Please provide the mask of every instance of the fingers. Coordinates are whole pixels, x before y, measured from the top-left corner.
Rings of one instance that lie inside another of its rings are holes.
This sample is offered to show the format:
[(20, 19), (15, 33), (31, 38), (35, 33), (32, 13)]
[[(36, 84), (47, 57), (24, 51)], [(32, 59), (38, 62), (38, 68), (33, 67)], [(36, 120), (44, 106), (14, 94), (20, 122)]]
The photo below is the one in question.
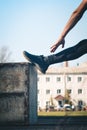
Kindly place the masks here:
[(50, 48), (51, 50), (50, 49), (51, 54), (53, 51), (54, 53), (56, 49), (57, 49), (61, 44), (63, 49), (64, 48), (65, 42), (65, 40), (63, 38), (62, 40), (58, 40), (60, 41), (55, 44)]
[(62, 46), (63, 49), (65, 44), (65, 43), (63, 43)]
[(50, 48), (51, 50), (50, 51), (51, 53), (55, 51), (57, 48), (57, 47), (58, 46), (54, 45)]

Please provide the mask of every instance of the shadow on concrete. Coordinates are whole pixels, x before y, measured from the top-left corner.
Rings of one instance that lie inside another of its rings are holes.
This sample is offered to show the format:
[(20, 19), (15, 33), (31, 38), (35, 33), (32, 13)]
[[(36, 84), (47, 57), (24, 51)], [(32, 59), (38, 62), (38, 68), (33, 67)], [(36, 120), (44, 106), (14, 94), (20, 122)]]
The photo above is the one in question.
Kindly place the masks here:
[(64, 118), (60, 117), (43, 117), (39, 116), (38, 119), (37, 123), (32, 125), (26, 124), (27, 125), (20, 123), (22, 124), (16, 124), (18, 123), (12, 124), (11, 122), (7, 124), (0, 124), (0, 130), (87, 130), (87, 117), (62, 117)]

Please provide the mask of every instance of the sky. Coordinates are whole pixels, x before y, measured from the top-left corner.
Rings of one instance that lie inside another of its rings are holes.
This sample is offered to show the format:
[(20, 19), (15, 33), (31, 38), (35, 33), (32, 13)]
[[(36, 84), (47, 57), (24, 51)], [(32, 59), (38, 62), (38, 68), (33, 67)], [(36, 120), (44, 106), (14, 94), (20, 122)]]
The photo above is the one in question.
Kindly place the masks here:
[[(26, 60), (23, 56), (22, 52), (25, 50), (33, 54), (38, 55), (44, 55), (46, 56), (51, 54), (50, 52), (50, 48), (55, 42), (62, 31), (71, 14), (78, 5), (80, 4), (81, 0), (61, 0), (63, 1), (57, 0), (0, 0), (0, 48), (4, 46), (7, 46), (12, 53), (11, 58), (14, 62), (26, 62)], [(87, 13), (86, 11), (82, 18), (79, 22), (70, 32), (66, 37), (65, 41), (66, 39), (65, 49), (72, 46), (76, 44), (81, 40), (87, 38)], [(78, 64), (76, 63), (82, 63), (87, 62), (87, 54), (75, 60), (69, 62), (71, 66), (74, 66)], [(63, 50), (60, 46), (55, 52), (54, 54), (59, 52)]]

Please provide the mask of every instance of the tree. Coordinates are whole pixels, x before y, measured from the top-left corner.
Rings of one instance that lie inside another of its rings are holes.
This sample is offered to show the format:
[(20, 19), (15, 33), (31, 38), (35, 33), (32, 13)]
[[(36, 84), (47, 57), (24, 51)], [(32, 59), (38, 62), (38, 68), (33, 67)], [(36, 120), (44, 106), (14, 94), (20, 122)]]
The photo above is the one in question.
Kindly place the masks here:
[(10, 52), (8, 47), (6, 46), (4, 46), (0, 48), (0, 63), (5, 63), (10, 61), (11, 52)]
[(66, 89), (65, 92), (65, 103), (71, 104), (70, 103), (70, 101), (71, 99), (69, 91)]
[(53, 106), (54, 106), (53, 97), (51, 95), (50, 100), (50, 105)]

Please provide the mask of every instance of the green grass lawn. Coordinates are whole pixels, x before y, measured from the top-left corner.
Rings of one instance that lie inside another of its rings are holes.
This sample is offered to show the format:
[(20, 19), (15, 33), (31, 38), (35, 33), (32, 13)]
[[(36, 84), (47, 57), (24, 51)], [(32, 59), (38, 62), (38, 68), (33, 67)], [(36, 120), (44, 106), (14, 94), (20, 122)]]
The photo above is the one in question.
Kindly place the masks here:
[(62, 111), (59, 111), (55, 112), (38, 112), (38, 116), (87, 116), (87, 111), (64, 111), (60, 112)]

